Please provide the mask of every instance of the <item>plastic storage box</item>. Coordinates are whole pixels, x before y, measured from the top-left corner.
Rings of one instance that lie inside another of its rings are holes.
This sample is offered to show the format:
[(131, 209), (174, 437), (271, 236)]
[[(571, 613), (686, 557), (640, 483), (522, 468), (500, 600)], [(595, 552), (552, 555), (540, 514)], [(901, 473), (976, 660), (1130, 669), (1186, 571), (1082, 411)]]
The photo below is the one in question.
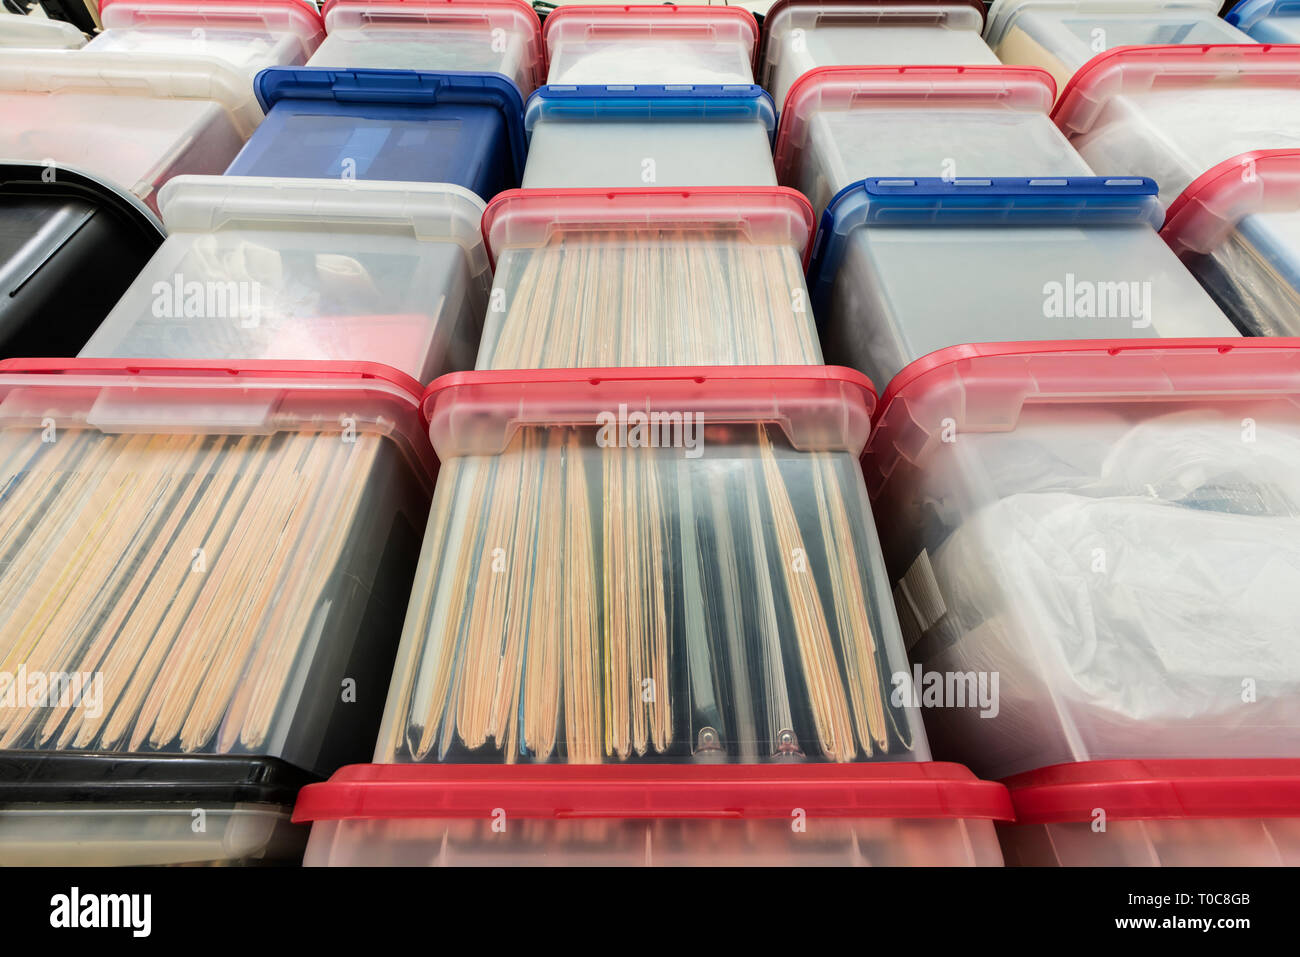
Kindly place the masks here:
[(1171, 206), (1161, 235), (1245, 334), (1300, 336), (1300, 149), (1255, 152), (1227, 161), (1196, 180)]
[(1227, 22), (1245, 32), (1253, 39), (1262, 43), (1291, 44), (1300, 43), (1300, 4), (1292, 0), (1241, 0), (1224, 16)]
[(204, 56), (216, 58), (250, 73), (274, 65), (290, 66), (304, 63), (324, 37), (324, 25), (313, 7), (301, 0), (100, 0), (104, 30), (86, 46), (94, 52), (150, 53), (189, 58)]
[(0, 357), (76, 354), (165, 237), (160, 223), (137, 199), (91, 177), (69, 169), (17, 163), (0, 163)]
[(341, 69), (407, 69), (428, 71), (493, 72), (510, 77), (524, 97), (545, 80), (544, 52), (538, 15), (525, 0), (326, 0), (323, 6), (327, 35), (308, 65)]
[(772, 93), (779, 112), (784, 110), (785, 97), (794, 82), (807, 71), (823, 66), (934, 64), (957, 65), (998, 65), (998, 59), (980, 37), (986, 11), (981, 0), (778, 0), (765, 17), (762, 44), (758, 61), (761, 85)]
[[(427, 391), (423, 406), (443, 468), (375, 756), (376, 763), (436, 765), (413, 773), (392, 767), (349, 771), (317, 792), (334, 813), (299, 806), (298, 819), (325, 820), (311, 861), (518, 863), (775, 863), (779, 862), (998, 863), (989, 839), (1001, 796), (960, 769), (931, 766), (916, 709), (890, 700), (891, 676), (906, 667), (856, 460), (869, 425), (873, 393), (861, 375), (826, 367), (687, 368), (468, 373), (441, 379)], [(502, 804), (524, 819), (495, 840), (492, 812)], [(860, 771), (857, 762), (881, 762), (881, 771)]]
[(86, 38), (82, 32), (70, 23), (33, 16), (17, 15), (0, 10), (0, 48), (13, 47), (31, 49), (77, 49), (85, 46)]
[(503, 194), (490, 204), (483, 218), (484, 237), (496, 268), (477, 369), (570, 368), (618, 365), (745, 365), (819, 363), (822, 359), (803, 274), (814, 222), (806, 200), (794, 191), (775, 187), (517, 190)]
[(549, 60), (548, 84), (586, 85), (595, 84), (754, 84), (754, 59), (760, 33), (753, 14), (741, 8), (726, 6), (679, 6), (666, 4), (651, 6), (606, 6), (576, 5), (559, 7), (548, 15), (542, 32)]
[(347, 360), (383, 363), (425, 382), (444, 371), (472, 367), (491, 277), (479, 229), (482, 202), (462, 188), (444, 184), (404, 184), (248, 177), (185, 177), (167, 186), (161, 199), (169, 237), (81, 352), (84, 356), (230, 360)]
[(961, 761), (982, 777), (999, 779), (1063, 763), (1141, 759), (1294, 758), (1300, 745), (1300, 666), (1292, 633), (1300, 587), (1298, 452), (1300, 448), (1300, 340), (1248, 339), (961, 346), (926, 358), (901, 374), (888, 389), (863, 463), (915, 671), (921, 675), (998, 677), (997, 709), (937, 708), (926, 711), (926, 729), (939, 758)]
[(1240, 44), (1252, 42), (1250, 37), (1218, 16), (1221, 0), (992, 0), (984, 38), (1004, 63), (1038, 66), (1049, 71), (1062, 91), (1076, 70), (1098, 54), (1120, 46), (1191, 44)]
[(277, 858), (301, 848), (286, 819), (296, 785), (365, 756), (374, 740), (436, 466), (419, 423), (417, 384), (383, 367), (312, 365), (242, 367), (92, 360), (13, 360), (0, 368), (0, 420), (6, 452), (3, 533), (15, 560), (5, 566), (0, 644), (8, 673), (0, 724), (0, 859), (7, 864), (233, 863)]
[(1261, 760), (1189, 760), (1099, 761), (1056, 766), (1008, 778), (1018, 821), (998, 825), (1007, 864), (1047, 866), (1300, 866), (1300, 761), (1293, 759)]
[(861, 369), (875, 381), (888, 382), (913, 360), (946, 347), (969, 342), (1076, 339), (1130, 339), (1152, 337), (1233, 336), (1237, 331), (1156, 234), (1162, 216), (1151, 181), (1088, 179), (870, 180), (842, 192), (824, 214), (809, 275), (814, 313), (823, 325), (823, 343), (830, 359)]
[(184, 173), (220, 173), (227, 167), (262, 118), (246, 74), (218, 61), (145, 54), (0, 49), (0, 111), (7, 119), (0, 131), (0, 158), (38, 163), (53, 163), (79, 169), (133, 193), (157, 213), (157, 190), (172, 177)]
[(776, 186), (771, 150), (776, 118), (770, 97), (757, 86), (545, 86), (532, 94), (523, 117), (529, 140), (529, 156), (522, 183), (524, 187), (624, 187), (646, 185), (693, 187), (719, 185)]
[(486, 198), (520, 183), (527, 149), (522, 122), (523, 103), (513, 83), (498, 74), (425, 73), (399, 70), (334, 70), (307, 68), (266, 70), (258, 75), (254, 88), (268, 116), (227, 171), (230, 175), (328, 178), (453, 183)]
[(788, 93), (774, 149), (779, 182), (802, 191), (820, 216), (836, 193), (868, 177), (923, 176), (946, 178), (981, 176), (1090, 176), (1091, 171), (1047, 116), (1056, 95), (1050, 76), (1035, 68), (1018, 67), (906, 66), (860, 67), (823, 67), (804, 74)]
[(1088, 164), (1100, 175), (1143, 175), (1153, 177), (1160, 186), (1162, 203), (1167, 206), (1196, 178), (1224, 160), (1255, 150), (1295, 148), (1300, 144), (1300, 47), (1257, 45), (1175, 46), (1118, 49), (1096, 57), (1077, 73), (1058, 101), (1053, 117)]

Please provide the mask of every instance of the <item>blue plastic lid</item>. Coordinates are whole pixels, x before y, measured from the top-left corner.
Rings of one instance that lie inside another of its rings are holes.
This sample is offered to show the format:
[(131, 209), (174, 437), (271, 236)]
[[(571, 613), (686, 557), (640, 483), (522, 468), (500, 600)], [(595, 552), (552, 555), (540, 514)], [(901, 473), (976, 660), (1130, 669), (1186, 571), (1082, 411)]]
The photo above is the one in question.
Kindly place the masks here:
[(755, 120), (763, 122), (770, 138), (774, 137), (777, 117), (772, 97), (758, 85), (740, 84), (619, 84), (615, 85), (548, 85), (540, 87), (529, 97), (524, 113), (524, 128), (530, 138), (537, 122), (545, 118), (608, 120), (684, 121)]
[(1300, 0), (1239, 0), (1224, 17), (1228, 23), (1245, 31), (1266, 18), (1277, 16), (1300, 16)]
[(845, 187), (830, 201), (820, 221), (808, 270), (808, 284), (815, 317), (824, 315), (849, 235), (860, 227), (948, 227), (1145, 225), (1157, 230), (1163, 223), (1163, 211), (1157, 199), (1158, 185), (1148, 177), (1084, 177), (906, 178), (870, 178)]
[(286, 101), (301, 100), (347, 104), (354, 110), (356, 104), (374, 104), (408, 106), (469, 105), (494, 107), (503, 115), (508, 135), (516, 181), (522, 177), (528, 143), (523, 126), (523, 101), (518, 89), (508, 77), (495, 73), (446, 72), (364, 69), (337, 69), (318, 67), (270, 67), (259, 72), (254, 79), (254, 91), (263, 111), (269, 113), (276, 104)]

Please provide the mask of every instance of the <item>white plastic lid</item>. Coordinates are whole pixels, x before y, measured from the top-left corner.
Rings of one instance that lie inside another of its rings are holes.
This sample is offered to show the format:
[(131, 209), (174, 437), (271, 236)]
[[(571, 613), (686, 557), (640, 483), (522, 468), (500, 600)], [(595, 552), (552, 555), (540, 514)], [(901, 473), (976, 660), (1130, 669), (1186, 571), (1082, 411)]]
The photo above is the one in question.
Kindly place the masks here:
[(29, 16), (21, 16), (5, 12), (0, 14), (0, 48), (49, 49), (78, 49), (86, 44), (86, 37), (71, 23)]
[(263, 118), (246, 75), (232, 66), (212, 59), (176, 57), (138, 52), (127, 56), (118, 53), (56, 50), (0, 50), (0, 93), (65, 94), (80, 93), (154, 99), (184, 99), (212, 101), (225, 108), (238, 134), (247, 139)]
[(984, 35), (990, 46), (996, 47), (1020, 15), (1027, 10), (1039, 11), (1059, 15), (1077, 14), (1083, 16), (1144, 15), (1183, 11), (1199, 14), (1198, 19), (1205, 16), (1217, 17), (1220, 6), (1219, 0), (993, 0), (989, 10)]

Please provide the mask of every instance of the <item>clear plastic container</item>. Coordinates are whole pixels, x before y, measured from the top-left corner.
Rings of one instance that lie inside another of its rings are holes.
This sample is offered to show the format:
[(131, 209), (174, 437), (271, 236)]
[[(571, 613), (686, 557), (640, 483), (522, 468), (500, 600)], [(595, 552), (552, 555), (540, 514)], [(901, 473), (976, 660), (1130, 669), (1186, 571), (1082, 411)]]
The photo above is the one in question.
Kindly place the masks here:
[(1293, 759), (1265, 760), (1210, 760), (1100, 761), (1058, 766), (1016, 776), (1008, 780), (1016, 810), (1016, 824), (1000, 823), (998, 828), (1007, 864), (1037, 866), (1300, 866), (1300, 761)]
[(666, 4), (651, 6), (614, 6), (572, 5), (559, 7), (547, 16), (543, 31), (549, 61), (548, 83), (572, 85), (649, 84), (754, 84), (754, 57), (760, 34), (752, 12), (733, 6), (681, 6)]
[(761, 85), (772, 94), (778, 110), (783, 112), (786, 95), (796, 80), (811, 69), (828, 66), (935, 64), (954, 65), (997, 65), (1000, 61), (979, 35), (984, 25), (985, 8), (981, 0), (778, 0), (766, 15), (758, 64)]
[(1061, 91), (1079, 68), (1099, 53), (1121, 46), (1192, 44), (1248, 44), (1252, 38), (1219, 17), (1220, 0), (994, 0), (989, 9), (984, 38), (1004, 63), (1038, 66), (1050, 72)]
[(165, 235), (161, 223), (134, 197), (92, 177), (70, 169), (34, 164), (0, 162), (0, 288), (8, 292), (0, 300), (0, 353), (8, 357), (76, 354), (136, 275), (162, 243)]
[(1253, 150), (1300, 148), (1300, 47), (1259, 45), (1173, 46), (1118, 49), (1096, 57), (1077, 73), (1061, 95), (1053, 117), (1083, 158), (1100, 175), (1144, 175), (1157, 180), (1162, 204), (1168, 206), (1194, 179), (1225, 160)]
[(1138, 343), (1029, 343), (959, 347), (927, 357), (901, 374), (887, 391), (862, 463), (915, 670), (922, 677), (997, 676), (996, 708), (927, 708), (925, 724), (936, 755), (994, 780), (1062, 763), (1137, 759), (1294, 758), (1300, 745), (1300, 663), (1293, 637), (1300, 589), (1300, 404), (1300, 343), (1292, 339), (1242, 338)]
[(822, 67), (804, 74), (789, 90), (774, 148), (778, 180), (807, 196), (819, 217), (838, 192), (866, 178), (927, 175), (950, 178), (980, 176), (1088, 176), (1093, 174), (1048, 117), (1056, 92), (1050, 76), (1037, 68), (969, 66)]
[(1225, 162), (1198, 178), (1171, 206), (1161, 235), (1244, 334), (1300, 336), (1300, 149), (1252, 152)]
[(1257, 42), (1272, 44), (1300, 44), (1300, 4), (1293, 0), (1240, 0), (1225, 16), (1225, 21), (1245, 32)]
[(347, 360), (383, 363), (424, 382), (445, 371), (473, 366), (491, 274), (478, 225), (483, 203), (473, 194), (453, 185), (224, 176), (179, 178), (163, 190), (162, 205), (168, 238), (84, 348), (82, 356), (232, 360)]
[(756, 86), (545, 86), (532, 94), (523, 119), (529, 138), (529, 157), (522, 184), (526, 188), (560, 187), (711, 186), (776, 186), (771, 150), (776, 119), (770, 96)]
[(324, 37), (324, 25), (313, 7), (301, 0), (101, 0), (102, 31), (86, 47), (94, 52), (150, 53), (183, 58), (213, 57), (252, 74), (266, 67), (302, 65)]
[(1237, 335), (1235, 328), (1156, 234), (1162, 215), (1150, 180), (1082, 177), (1029, 179), (872, 179), (840, 194), (824, 216), (809, 277), (813, 310), (823, 328), (822, 342), (829, 359), (864, 371), (873, 381), (889, 382), (909, 363), (935, 351), (963, 343)]
[(226, 175), (365, 179), (456, 184), (486, 199), (520, 184), (527, 146), (523, 125), (523, 102), (514, 84), (501, 74), (432, 73), (403, 70), (335, 70), (315, 67), (302, 69), (268, 69), (256, 76), (255, 90), (267, 117), (229, 168)]
[(218, 61), (137, 53), (0, 49), (0, 109), (7, 121), (0, 129), (0, 157), (37, 163), (53, 163), (79, 169), (133, 193), (157, 213), (157, 193), (163, 184), (180, 173), (219, 174), (226, 168), (263, 117), (246, 74)]
[(0, 48), (12, 47), (30, 49), (78, 49), (86, 45), (86, 36), (71, 23), (34, 16), (16, 15), (6, 11), (0, 11)]
[(1007, 816), (999, 790), (956, 767), (932, 765), (914, 707), (893, 702), (889, 690), (905, 659), (884, 582), (856, 455), (868, 429), (873, 397), (867, 380), (845, 369), (788, 366), (478, 372), (446, 377), (427, 390), (423, 408), (442, 467), (423, 554), (373, 767), (349, 770), (304, 797), (295, 819), (316, 821), (309, 863), (893, 863), (996, 864), (990, 820)]
[(793, 190), (771, 187), (663, 188), (631, 189), (533, 189), (505, 192), (490, 204), (483, 218), (484, 236), (496, 266), (477, 369), (568, 368), (620, 365), (750, 365), (820, 363), (821, 355), (803, 273), (814, 223), (807, 201)]
[(326, 0), (323, 6), (327, 35), (308, 65), (341, 69), (404, 69), (429, 71), (494, 72), (510, 77), (524, 97), (544, 81), (544, 49), (538, 15), (526, 0)]
[[(0, 649), (11, 673), (0, 712), (0, 843), (5, 861), (99, 863), (211, 860), (218, 847), (240, 860), (274, 845), (299, 778), (325, 775), (366, 755), (373, 742), (437, 465), (419, 423), (417, 383), (381, 366), (295, 363), (285, 366), (72, 360), (11, 360), (0, 367), (0, 421), (7, 489), (0, 524), (14, 558), (0, 581)], [(270, 761), (288, 776), (274, 796), (255, 790), (271, 781), (254, 767)]]
[(304, 863), (310, 866), (562, 866), (809, 866), (996, 866), (1002, 863), (992, 822), (1009, 816), (1009, 802), (1000, 785), (979, 781), (959, 766), (930, 763), (835, 766), (654, 766), (586, 768), (575, 766), (362, 766), (343, 769), (330, 782), (305, 788), (295, 809), (295, 821), (314, 821)]

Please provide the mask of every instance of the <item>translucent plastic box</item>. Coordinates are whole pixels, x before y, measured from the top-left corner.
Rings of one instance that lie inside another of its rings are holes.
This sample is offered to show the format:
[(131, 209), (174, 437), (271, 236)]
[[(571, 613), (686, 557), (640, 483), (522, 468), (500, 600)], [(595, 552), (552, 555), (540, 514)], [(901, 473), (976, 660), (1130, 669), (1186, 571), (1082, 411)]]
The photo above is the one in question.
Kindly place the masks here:
[(1187, 44), (1191, 45), (1251, 43), (1251, 38), (1219, 17), (1220, 0), (992, 0), (984, 37), (1002, 62), (1037, 66), (1049, 71), (1062, 91), (1076, 70), (1099, 53), (1122, 46)]
[(0, 416), (6, 495), (0, 519), (11, 561), (0, 581), (0, 650), (14, 679), (0, 689), (6, 703), (0, 714), (0, 857), (7, 863), (154, 863), (260, 859), (296, 848), (286, 817), (296, 786), (364, 757), (373, 744), (436, 468), (419, 419), (417, 384), (380, 366), (294, 363), (291, 368), (103, 360), (13, 360), (0, 367)]
[[(1056, 766), (1008, 778), (1017, 819), (1014, 824), (1000, 823), (998, 828), (1007, 864), (1037, 866), (1300, 866), (1300, 760), (1193, 759), (1096, 761)], [(1104, 829), (1098, 829), (1099, 812), (1104, 813)]]
[(345, 360), (383, 363), (424, 382), (445, 371), (472, 367), (491, 277), (479, 228), (481, 200), (453, 185), (249, 177), (184, 177), (166, 187), (161, 202), (169, 237), (81, 352), (83, 356), (232, 360)]
[(529, 136), (529, 157), (523, 180), (523, 187), (632, 187), (644, 185), (695, 187), (719, 185), (776, 186), (771, 148), (776, 119), (771, 98), (757, 86), (661, 86), (637, 85), (633, 86), (544, 86), (531, 96), (523, 119)]
[(1300, 743), (1300, 660), (1293, 637), (1300, 596), (1300, 412), (1300, 348), (1294, 340), (1240, 338), (1129, 343), (1028, 343), (954, 348), (917, 362), (890, 385), (864, 459), (864, 470), (915, 672), (943, 677), (998, 676), (997, 706), (990, 714), (959, 706), (926, 710), (926, 726), (937, 757), (967, 764), (981, 777), (1000, 779), (1057, 764), (1137, 759), (1294, 758)]
[(186, 58), (213, 57), (252, 74), (265, 67), (302, 65), (324, 37), (324, 25), (313, 7), (301, 0), (101, 0), (102, 31), (86, 47), (94, 52), (149, 53)]
[(520, 184), (527, 147), (523, 125), (523, 102), (515, 85), (501, 74), (437, 73), (402, 70), (337, 70), (321, 68), (265, 69), (255, 80), (256, 93), (268, 116), (227, 171), (227, 175), (364, 179), (458, 184), (485, 199)]
[(1035, 68), (968, 66), (822, 67), (802, 75), (787, 95), (774, 151), (779, 181), (806, 194), (819, 217), (838, 192), (868, 177), (923, 176), (1091, 176), (1091, 171), (1048, 117), (1056, 91), (1049, 74)]
[(736, 6), (679, 6), (666, 4), (638, 6), (569, 5), (558, 8), (548, 15), (542, 31), (548, 54), (550, 84), (582, 85), (597, 84), (754, 84), (754, 59), (760, 33), (752, 13)]
[(1197, 179), (1171, 206), (1161, 235), (1244, 334), (1300, 336), (1300, 150), (1258, 151), (1229, 160)]
[(0, 11), (0, 48), (13, 47), (31, 49), (78, 49), (86, 44), (86, 36), (71, 23), (39, 17), (13, 14), (7, 11)]
[[(416, 781), (415, 790), (398, 785), (407, 821), (327, 825), (314, 861), (519, 863), (765, 863), (786, 862), (991, 863), (991, 807), (972, 814), (960, 799), (938, 812), (933, 799), (948, 788), (999, 797), (960, 769), (931, 766), (917, 709), (891, 698), (892, 676), (906, 667), (856, 457), (866, 437), (873, 398), (869, 382), (847, 369), (782, 367), (562, 370), (463, 373), (431, 385), (423, 404), (442, 470), (375, 757), (376, 764), (436, 766), (415, 776), (388, 767), (347, 773), (321, 793), (348, 792), (356, 777)], [(492, 808), (533, 820), (494, 841)], [(382, 820), (396, 807), (371, 804), (364, 796), (351, 807)], [(858, 771), (859, 763), (879, 762), (884, 771)], [(479, 790), (467, 806), (461, 785)], [(807, 817), (807, 837), (790, 822)], [(298, 819), (324, 818), (300, 806)]]
[(0, 298), (0, 353), (8, 357), (76, 354), (164, 239), (162, 224), (134, 197), (92, 177), (69, 169), (38, 164), (0, 162), (0, 286), (7, 294)]
[(980, 36), (986, 11), (981, 0), (778, 0), (766, 15), (758, 61), (760, 84), (773, 95), (778, 111), (783, 111), (785, 99), (793, 83), (808, 70), (828, 66), (939, 64), (950, 65), (996, 65), (1000, 62)]
[(263, 116), (246, 74), (220, 61), (142, 53), (0, 49), (0, 110), (6, 121), (0, 128), (0, 157), (39, 163), (51, 162), (79, 169), (133, 193), (157, 213), (157, 190), (173, 176), (185, 173), (219, 174), (227, 167)]
[(749, 365), (821, 363), (821, 353), (803, 274), (815, 222), (806, 200), (794, 191), (777, 187), (716, 187), (712, 188), (534, 189), (511, 191), (494, 199), (483, 218), (484, 236), (495, 270), (477, 369), (574, 368), (620, 365)]
[(1058, 103), (1053, 117), (1088, 164), (1100, 175), (1145, 175), (1157, 180), (1162, 204), (1167, 207), (1193, 180), (1221, 162), (1253, 150), (1295, 148), (1300, 145), (1300, 47), (1257, 45), (1175, 46), (1119, 49), (1095, 58), (1076, 74)]
[(323, 6), (327, 35), (308, 65), (341, 69), (404, 69), (429, 71), (496, 72), (511, 79), (524, 97), (544, 80), (544, 49), (538, 15), (526, 0), (326, 0)]
[(1149, 179), (1068, 178), (955, 180), (873, 179), (841, 194), (824, 215), (809, 278), (814, 313), (823, 327), (822, 341), (829, 359), (863, 370), (873, 381), (889, 383), (907, 364), (937, 350), (964, 343), (1237, 335), (1235, 328), (1156, 234), (1163, 217)]
[(1253, 39), (1261, 43), (1278, 44), (1300, 44), (1300, 4), (1293, 0), (1241, 0), (1224, 16), (1227, 22), (1245, 32)]

